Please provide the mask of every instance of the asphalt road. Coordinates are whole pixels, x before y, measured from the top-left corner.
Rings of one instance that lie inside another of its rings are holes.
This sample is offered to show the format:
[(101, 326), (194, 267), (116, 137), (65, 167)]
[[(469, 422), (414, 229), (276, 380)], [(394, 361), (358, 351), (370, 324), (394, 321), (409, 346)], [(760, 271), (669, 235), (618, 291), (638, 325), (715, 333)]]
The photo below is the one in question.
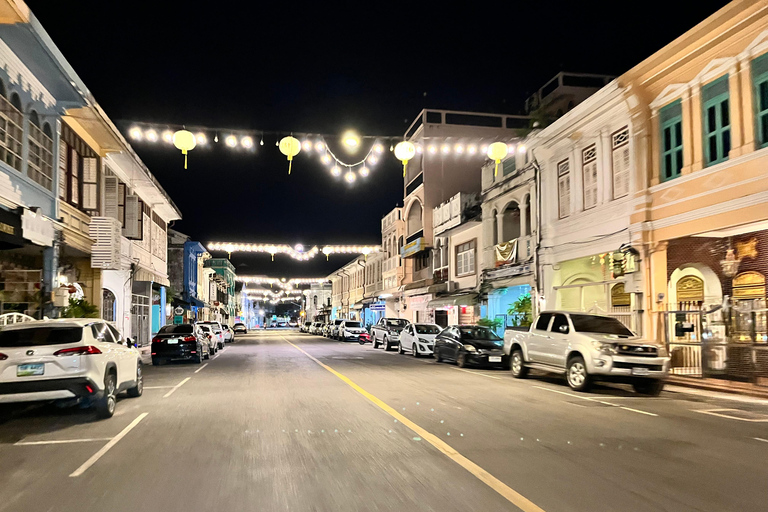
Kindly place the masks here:
[(146, 368), (144, 397), (120, 399), (115, 417), (98, 422), (89, 411), (36, 405), (6, 413), (0, 424), (0, 512), (163, 511), (507, 511), (768, 511), (768, 402), (755, 399), (733, 399), (714, 394), (666, 391), (658, 398), (639, 397), (624, 387), (599, 387), (590, 394), (573, 393), (559, 378), (536, 375), (517, 381), (506, 372), (480, 369), (465, 370), (433, 361), (293, 332), (268, 331), (241, 337), (206, 365), (179, 364)]

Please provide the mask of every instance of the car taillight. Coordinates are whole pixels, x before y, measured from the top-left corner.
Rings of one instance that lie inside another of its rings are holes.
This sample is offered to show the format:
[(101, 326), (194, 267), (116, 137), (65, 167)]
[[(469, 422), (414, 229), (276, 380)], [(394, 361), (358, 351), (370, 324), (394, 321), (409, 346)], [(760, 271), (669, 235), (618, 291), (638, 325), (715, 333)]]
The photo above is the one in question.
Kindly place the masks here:
[(97, 347), (93, 346), (85, 346), (83, 347), (77, 347), (64, 349), (54, 352), (54, 356), (81, 355), (92, 355), (103, 354)]
[(158, 337), (156, 337), (152, 339), (152, 343), (159, 343), (163, 341), (163, 339)]
[(6, 354), (0, 353), (0, 360), (4, 360), (8, 359), (8, 356)]
[(187, 336), (183, 338), (183, 341), (187, 342), (196, 341), (196, 337), (194, 336)]

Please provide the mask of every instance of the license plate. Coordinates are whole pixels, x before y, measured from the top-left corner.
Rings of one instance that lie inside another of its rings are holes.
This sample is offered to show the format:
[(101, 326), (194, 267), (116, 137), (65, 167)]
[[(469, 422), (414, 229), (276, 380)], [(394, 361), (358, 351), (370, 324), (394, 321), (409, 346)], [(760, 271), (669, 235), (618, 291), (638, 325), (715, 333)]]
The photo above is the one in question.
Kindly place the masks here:
[(178, 344), (178, 339), (168, 339), (167, 342), (169, 344)]
[(632, 368), (632, 375), (648, 375), (649, 373), (649, 369), (647, 368), (643, 368), (635, 367), (637, 368)]
[(500, 356), (489, 356), (488, 359), (489, 362), (500, 362), (502, 361), (502, 357)]
[(21, 377), (43, 375), (44, 373), (44, 363), (38, 364), (28, 364), (18, 365), (17, 370), (17, 376)]

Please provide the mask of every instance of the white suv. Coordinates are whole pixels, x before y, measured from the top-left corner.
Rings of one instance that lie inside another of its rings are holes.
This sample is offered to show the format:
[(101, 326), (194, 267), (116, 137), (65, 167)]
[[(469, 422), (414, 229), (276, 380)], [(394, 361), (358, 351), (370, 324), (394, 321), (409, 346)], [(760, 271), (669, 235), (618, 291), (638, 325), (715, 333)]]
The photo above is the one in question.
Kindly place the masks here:
[(222, 350), (226, 341), (225, 337), (224, 330), (221, 323), (217, 321), (204, 321), (200, 322), (197, 322), (196, 325), (207, 325), (211, 330), (213, 334), (216, 341), (217, 349)]
[(54, 400), (71, 400), (75, 403), (84, 403), (95, 408), (100, 417), (109, 418), (114, 414), (117, 392), (126, 391), (130, 397), (140, 397), (144, 389), (140, 354), (129, 338), (123, 339), (118, 330), (102, 320), (92, 319), (60, 319), (29, 322), (6, 326), (0, 332), (0, 403)]

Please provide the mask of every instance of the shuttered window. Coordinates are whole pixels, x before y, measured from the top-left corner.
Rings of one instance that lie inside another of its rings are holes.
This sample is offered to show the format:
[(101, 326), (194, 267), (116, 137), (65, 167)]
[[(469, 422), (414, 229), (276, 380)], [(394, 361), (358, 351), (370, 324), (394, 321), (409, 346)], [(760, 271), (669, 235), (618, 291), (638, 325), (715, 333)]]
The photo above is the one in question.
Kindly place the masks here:
[(58, 158), (59, 162), (58, 166), (59, 178), (59, 198), (65, 201), (67, 200), (67, 188), (68, 178), (67, 174), (68, 170), (68, 147), (65, 141), (62, 139), (59, 143), (59, 153)]
[(474, 239), (470, 241), (459, 245), (457, 245), (455, 249), (456, 253), (456, 275), (459, 276), (467, 275), (475, 273), (475, 257), (476, 243)]
[(557, 165), (558, 177), (558, 197), (559, 217), (562, 218), (567, 217), (570, 213), (570, 185), (569, 162), (568, 160), (564, 160)]
[(756, 119), (755, 119), (757, 139), (759, 147), (764, 147), (768, 146), (768, 54), (765, 54), (751, 61), (751, 70), (754, 89), (754, 99)]
[(105, 201), (104, 214), (106, 217), (110, 217), (116, 219), (121, 222), (121, 228), (122, 226), (122, 220), (119, 215), (118, 204), (119, 179), (115, 176), (105, 176), (104, 180), (105, 188)]
[(712, 165), (727, 160), (731, 147), (728, 76), (727, 74), (702, 88), (702, 99), (704, 111), (704, 140), (706, 160), (706, 165)]
[(584, 209), (590, 209), (597, 205), (597, 153), (596, 146), (593, 145), (582, 151), (583, 176)]
[(82, 185), (83, 196), (82, 201), (83, 210), (96, 210), (98, 207), (98, 159), (91, 157), (83, 158)]
[(659, 116), (660, 121), (661, 149), (661, 173), (660, 180), (664, 182), (679, 176), (683, 165), (682, 113), (681, 103), (679, 100), (660, 109)]
[(611, 139), (612, 147), (612, 167), (613, 189), (613, 198), (616, 199), (625, 196), (629, 193), (630, 175), (630, 161), (629, 132), (627, 126), (612, 135)]
[(59, 194), (62, 200), (92, 215), (98, 215), (100, 205), (99, 190), (101, 176), (100, 169), (101, 161), (96, 152), (92, 149), (63, 122), (62, 127), (59, 161)]

